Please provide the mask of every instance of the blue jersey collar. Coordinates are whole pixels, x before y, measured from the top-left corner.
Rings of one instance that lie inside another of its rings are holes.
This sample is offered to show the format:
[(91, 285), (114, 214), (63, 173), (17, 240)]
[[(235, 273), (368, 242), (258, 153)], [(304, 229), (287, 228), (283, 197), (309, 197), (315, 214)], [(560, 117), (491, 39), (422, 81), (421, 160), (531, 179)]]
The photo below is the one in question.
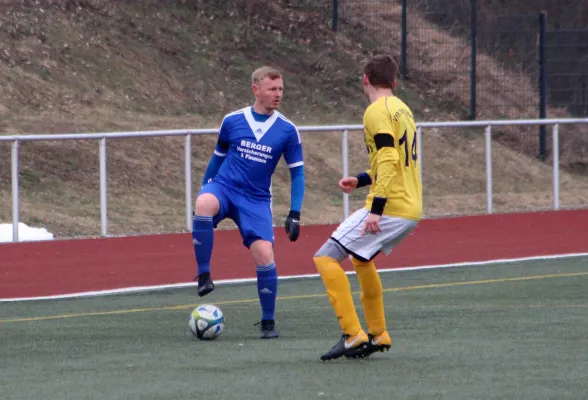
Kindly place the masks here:
[(278, 111), (274, 111), (270, 117), (264, 122), (260, 122), (256, 121), (253, 115), (252, 107), (247, 107), (244, 111), (245, 117), (258, 143), (261, 139), (273, 125), (277, 119), (280, 114)]

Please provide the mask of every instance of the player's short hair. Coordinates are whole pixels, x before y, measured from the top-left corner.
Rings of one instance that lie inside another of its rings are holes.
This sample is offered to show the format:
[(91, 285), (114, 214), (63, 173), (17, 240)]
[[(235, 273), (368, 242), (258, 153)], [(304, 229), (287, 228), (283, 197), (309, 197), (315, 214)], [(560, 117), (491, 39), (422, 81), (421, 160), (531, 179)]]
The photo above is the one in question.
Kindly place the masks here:
[(398, 66), (391, 55), (383, 54), (379, 54), (371, 58), (364, 66), (364, 73), (367, 77), (371, 85), (375, 87), (393, 89), (395, 86), (395, 81), (398, 70)]
[(276, 69), (268, 66), (264, 66), (259, 68), (252, 73), (252, 84), (256, 84), (262, 81), (268, 76), (271, 80), (277, 79), (282, 77), (281, 72)]

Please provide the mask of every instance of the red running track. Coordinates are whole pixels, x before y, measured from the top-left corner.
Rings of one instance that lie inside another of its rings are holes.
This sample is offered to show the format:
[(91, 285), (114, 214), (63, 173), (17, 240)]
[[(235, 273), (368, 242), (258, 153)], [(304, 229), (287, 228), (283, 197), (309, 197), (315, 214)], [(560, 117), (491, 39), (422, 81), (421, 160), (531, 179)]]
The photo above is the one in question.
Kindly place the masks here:
[[(0, 244), (0, 298), (35, 297), (140, 286), (160, 285), (190, 282), (195, 274), (196, 267), (190, 233), (179, 234), (140, 236), (132, 237)], [(411, 236), (399, 245), (389, 257), (381, 256), (376, 259), (377, 268), (392, 268), (480, 261), (573, 253), (588, 253), (588, 210), (580, 210), (477, 216), (423, 220)], [(329, 236), (336, 226), (303, 226), (299, 240), (293, 244), (288, 241), (282, 228), (276, 228), (276, 262), (280, 276), (316, 273), (312, 260), (313, 254)], [(216, 231), (212, 263), (214, 279), (255, 278), (255, 269), (248, 250), (242, 246), (238, 231)], [(344, 266), (348, 270), (352, 267), (347, 261)]]

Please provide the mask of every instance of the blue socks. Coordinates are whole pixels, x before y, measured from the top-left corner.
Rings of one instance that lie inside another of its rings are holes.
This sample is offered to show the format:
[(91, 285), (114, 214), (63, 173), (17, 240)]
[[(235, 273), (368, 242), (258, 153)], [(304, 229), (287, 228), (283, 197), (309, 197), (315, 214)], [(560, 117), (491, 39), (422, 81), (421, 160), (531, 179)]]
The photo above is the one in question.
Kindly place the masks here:
[(196, 259), (198, 266), (198, 275), (203, 273), (210, 272), (210, 262), (213, 246), (213, 240), (214, 236), (213, 227), (213, 221), (212, 217), (200, 216), (195, 215), (193, 221), (193, 226), (192, 235)]
[(262, 310), (262, 320), (274, 320), (274, 316), (278, 285), (278, 277), (275, 262), (268, 266), (256, 266), (258, 293)]
[[(198, 266), (198, 275), (210, 272), (210, 262), (212, 253), (214, 234), (212, 217), (199, 216), (195, 215), (193, 221), (192, 235), (196, 259)], [(258, 293), (262, 312), (262, 320), (274, 320), (275, 308), (278, 286), (278, 277), (275, 262), (270, 265), (256, 267)]]

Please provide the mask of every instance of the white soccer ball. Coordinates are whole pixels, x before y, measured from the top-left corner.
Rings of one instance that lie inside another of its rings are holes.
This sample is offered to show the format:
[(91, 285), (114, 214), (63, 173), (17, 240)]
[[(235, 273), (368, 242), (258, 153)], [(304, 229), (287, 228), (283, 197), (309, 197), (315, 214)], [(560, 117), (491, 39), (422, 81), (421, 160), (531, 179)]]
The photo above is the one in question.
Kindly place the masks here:
[(191, 312), (189, 320), (189, 326), (192, 333), (198, 338), (202, 340), (212, 340), (220, 336), (224, 329), (224, 324), (225, 322), (223, 312), (217, 307), (210, 304), (204, 304), (198, 306)]

